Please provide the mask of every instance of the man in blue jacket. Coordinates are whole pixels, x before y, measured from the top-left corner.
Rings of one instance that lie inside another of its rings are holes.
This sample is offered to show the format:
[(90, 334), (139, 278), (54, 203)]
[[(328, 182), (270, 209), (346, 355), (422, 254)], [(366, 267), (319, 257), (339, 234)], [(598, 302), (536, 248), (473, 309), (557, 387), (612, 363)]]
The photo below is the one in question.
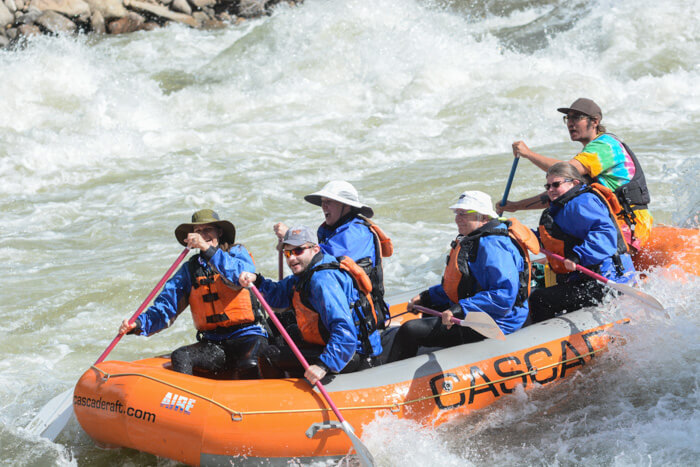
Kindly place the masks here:
[(429, 316), (404, 323), (398, 331), (387, 360), (389, 362), (415, 356), (420, 346), (435, 347), (449, 347), (485, 339), (471, 328), (451, 325), (450, 318), (456, 316), (462, 319), (471, 311), (485, 312), (491, 316), (506, 335), (521, 328), (528, 317), (527, 288), (527, 271), (525, 259), (509, 236), (507, 226), (499, 220), (489, 196), (481, 191), (465, 191), (450, 208), (454, 211), (458, 234), (452, 245), (441, 284), (431, 287), (409, 301), (408, 309), (412, 311), (414, 303), (444, 312), (442, 318)]
[(306, 225), (287, 229), (283, 239), (283, 250), (293, 274), (276, 283), (257, 274), (243, 272), (239, 277), (240, 286), (248, 287), (254, 283), (271, 306), (277, 308), (293, 307), (298, 328), (287, 330), (311, 365), (305, 372), (288, 346), (270, 346), (259, 363), (264, 376), (281, 376), (280, 372), (287, 372), (289, 376), (304, 375), (312, 385), (329, 374), (350, 372), (376, 365), (382, 350), (379, 333), (369, 318), (372, 311), (368, 298), (359, 292), (352, 275), (339, 267), (338, 259), (321, 251), (314, 234)]

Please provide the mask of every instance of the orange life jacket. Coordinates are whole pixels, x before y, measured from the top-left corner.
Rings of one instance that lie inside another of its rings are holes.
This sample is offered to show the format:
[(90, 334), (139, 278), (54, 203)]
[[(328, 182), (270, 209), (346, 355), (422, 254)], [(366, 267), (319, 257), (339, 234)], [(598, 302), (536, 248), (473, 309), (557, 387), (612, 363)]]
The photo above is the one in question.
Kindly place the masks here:
[(247, 325), (255, 323), (260, 315), (258, 301), (254, 300), (250, 291), (239, 286), (225, 282), (219, 273), (209, 268), (205, 268), (198, 262), (199, 254), (190, 259), (188, 264), (192, 283), (192, 288), (189, 295), (189, 303), (195, 327), (199, 331), (211, 331), (215, 329)]
[[(612, 258), (616, 268), (621, 269), (622, 265), (620, 255), (628, 252), (627, 244), (624, 239), (623, 234), (614, 212), (615, 206), (620, 207), (613, 192), (596, 182), (585, 188), (578, 190), (572, 189), (553, 202), (563, 206), (583, 193), (593, 193), (602, 201), (607, 208), (611, 219), (616, 227), (617, 233), (617, 252)], [(583, 240), (565, 233), (554, 221), (548, 207), (543, 212), (539, 223), (538, 230), (541, 242), (544, 248), (565, 258), (570, 257), (573, 253), (573, 248), (582, 243)], [(552, 270), (558, 274), (569, 274), (565, 267), (564, 262), (548, 256), (547, 259)], [(610, 196), (614, 201), (609, 201)]]
[(309, 299), (308, 285), (314, 273), (321, 270), (332, 269), (337, 269), (345, 271), (352, 277), (354, 286), (358, 291), (359, 299), (350, 305), (359, 328), (359, 335), (365, 349), (369, 355), (373, 354), (369, 339), (369, 335), (377, 329), (377, 315), (371, 298), (372, 284), (369, 276), (350, 257), (340, 256), (337, 262), (324, 263), (314, 267), (304, 273), (295, 286), (292, 301), (297, 323), (303, 339), (311, 344), (326, 345), (330, 334), (321, 320), (318, 312), (313, 308)]
[(362, 267), (371, 280), (372, 286), (371, 294), (372, 302), (377, 314), (380, 318), (377, 324), (380, 329), (385, 329), (385, 321), (390, 316), (388, 307), (384, 299), (385, 291), (383, 281), (383, 257), (390, 257), (393, 253), (393, 245), (392, 241), (378, 225), (364, 216), (358, 215), (357, 217), (368, 227), (374, 238), (375, 254), (375, 263), (372, 267), (372, 261), (368, 258), (362, 258), (356, 262)]
[(445, 271), (442, 280), (443, 289), (450, 300), (456, 304), (462, 299), (470, 297), (482, 289), (469, 270), (468, 262), (475, 262), (480, 238), (491, 235), (500, 235), (509, 237), (515, 245), (525, 262), (524, 270), (519, 273), (519, 292), (514, 306), (519, 306), (529, 297), (531, 289), (531, 264), (528, 252), (539, 253), (539, 243), (532, 232), (515, 218), (511, 218), (503, 222), (507, 225), (507, 230), (500, 228), (501, 221), (494, 219), (468, 236), (459, 236), (451, 243), (451, 250), (447, 258)]

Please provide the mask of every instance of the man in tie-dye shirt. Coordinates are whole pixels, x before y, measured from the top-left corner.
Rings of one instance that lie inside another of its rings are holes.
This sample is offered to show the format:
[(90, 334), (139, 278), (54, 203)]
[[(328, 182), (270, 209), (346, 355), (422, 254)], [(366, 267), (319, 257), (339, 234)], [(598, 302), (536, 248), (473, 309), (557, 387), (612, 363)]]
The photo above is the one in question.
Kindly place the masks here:
[[(621, 226), (627, 225), (631, 230), (632, 238), (626, 238), (629, 245), (638, 250), (648, 240), (653, 219), (647, 208), (650, 199), (643, 172), (634, 154), (625, 143), (606, 131), (605, 127), (601, 125), (602, 111), (596, 103), (586, 98), (579, 98), (571, 106), (556, 109), (565, 114), (564, 119), (572, 141), (578, 141), (584, 145), (583, 150), (568, 162), (582, 174), (613, 191), (624, 209), (617, 215)], [(526, 158), (545, 171), (554, 164), (561, 161), (534, 152), (522, 141), (517, 141), (512, 144), (514, 156)], [(525, 209), (537, 209), (546, 207), (548, 200), (545, 193), (528, 199), (508, 203), (504, 206), (497, 205), (497, 211), (515, 211)]]

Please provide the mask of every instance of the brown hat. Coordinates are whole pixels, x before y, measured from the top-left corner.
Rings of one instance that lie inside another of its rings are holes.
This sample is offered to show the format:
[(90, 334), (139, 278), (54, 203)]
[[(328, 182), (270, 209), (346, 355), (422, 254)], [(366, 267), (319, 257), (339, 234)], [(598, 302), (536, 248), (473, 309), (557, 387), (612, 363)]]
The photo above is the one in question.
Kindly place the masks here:
[(192, 222), (179, 225), (175, 230), (175, 235), (178, 242), (184, 246), (186, 246), (185, 239), (189, 233), (192, 233), (195, 226), (205, 224), (212, 224), (222, 229), (223, 232), (219, 240), (225, 242), (232, 244), (235, 242), (235, 227), (231, 222), (224, 220), (220, 220), (219, 215), (214, 211), (210, 209), (204, 209), (196, 212), (192, 215)]
[(586, 98), (579, 98), (573, 102), (570, 107), (559, 108), (556, 110), (562, 113), (567, 114), (571, 111), (579, 112), (586, 115), (590, 117), (597, 117), (602, 121), (602, 112), (600, 108), (593, 100)]

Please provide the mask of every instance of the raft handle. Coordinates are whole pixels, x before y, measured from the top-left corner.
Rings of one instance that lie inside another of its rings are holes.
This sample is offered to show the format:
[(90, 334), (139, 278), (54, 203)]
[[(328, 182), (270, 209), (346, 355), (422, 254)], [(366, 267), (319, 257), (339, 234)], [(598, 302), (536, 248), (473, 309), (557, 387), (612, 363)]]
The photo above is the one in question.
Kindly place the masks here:
[(314, 423), (306, 430), (305, 435), (311, 439), (319, 431), (327, 429), (343, 429), (342, 424), (338, 421), (326, 421), (319, 423)]
[(239, 412), (231, 412), (231, 420), (234, 421), (241, 421), (243, 418), (243, 414)]

